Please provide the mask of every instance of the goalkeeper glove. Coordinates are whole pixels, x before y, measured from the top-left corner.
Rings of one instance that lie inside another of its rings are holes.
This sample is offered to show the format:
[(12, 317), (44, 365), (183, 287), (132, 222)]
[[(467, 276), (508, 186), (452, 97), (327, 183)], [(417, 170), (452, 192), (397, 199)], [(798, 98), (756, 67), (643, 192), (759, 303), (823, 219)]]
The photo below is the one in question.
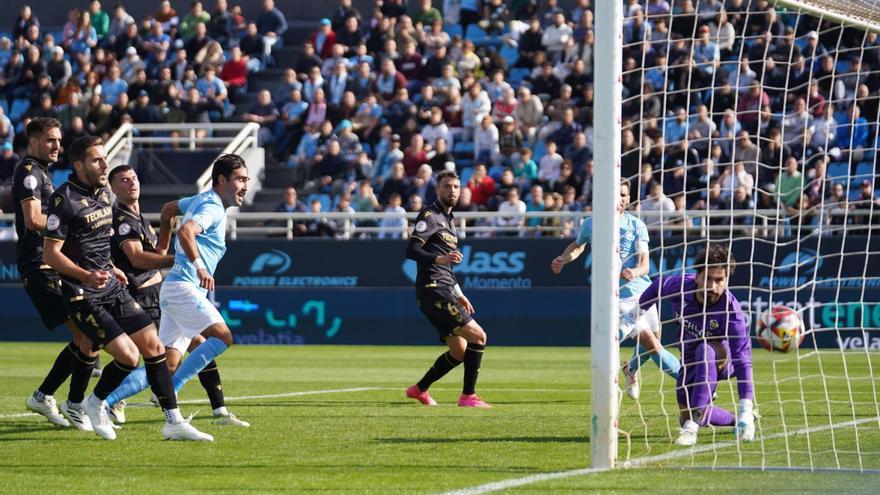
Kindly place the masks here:
[(748, 399), (741, 399), (737, 411), (737, 421), (735, 429), (736, 437), (741, 441), (746, 442), (750, 442), (754, 440), (755, 432), (755, 426), (754, 422), (755, 418), (752, 401)]

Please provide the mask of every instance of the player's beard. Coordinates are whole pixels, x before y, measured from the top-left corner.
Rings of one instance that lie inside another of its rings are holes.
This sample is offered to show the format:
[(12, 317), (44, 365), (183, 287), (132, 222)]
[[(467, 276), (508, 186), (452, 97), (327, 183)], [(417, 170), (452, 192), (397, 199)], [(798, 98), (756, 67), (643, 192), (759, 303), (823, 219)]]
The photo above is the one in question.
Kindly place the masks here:
[(452, 209), (456, 205), (458, 198), (453, 199), (451, 198), (445, 198), (438, 196), (438, 199), (442, 206), (447, 209)]

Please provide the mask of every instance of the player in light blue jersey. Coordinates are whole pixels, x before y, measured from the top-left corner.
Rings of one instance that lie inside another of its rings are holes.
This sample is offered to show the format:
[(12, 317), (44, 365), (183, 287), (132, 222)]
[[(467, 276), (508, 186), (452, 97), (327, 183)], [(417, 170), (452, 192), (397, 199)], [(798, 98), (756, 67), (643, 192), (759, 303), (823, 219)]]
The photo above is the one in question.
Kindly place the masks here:
[[(249, 177), (245, 161), (239, 155), (227, 154), (218, 158), (213, 165), (212, 176), (213, 188), (197, 195), (166, 203), (162, 209), (159, 238), (156, 249), (166, 250), (170, 243), (172, 219), (182, 212), (183, 218), (177, 233), (174, 265), (163, 283), (160, 294), (161, 315), (159, 336), (167, 349), (168, 366), (172, 373), (175, 392), (179, 391), (185, 383), (195, 376), (233, 343), (232, 334), (218, 310), (207, 298), (207, 292), (214, 289), (214, 272), (225, 251), (226, 208), (242, 206), (247, 190)], [(138, 393), (146, 388), (146, 381), (135, 372), (111, 394), (114, 402)], [(204, 342), (192, 349), (188, 358), (181, 363), (181, 359), (193, 340), (204, 336)]]
[[(625, 211), (630, 201), (630, 182), (624, 178), (620, 185), (620, 202), (618, 208), (620, 215), (620, 236), (621, 278), (619, 283), (620, 334), (620, 340), (635, 338), (636, 343), (631, 360), (624, 364), (623, 369), (626, 379), (626, 391), (631, 398), (638, 399), (639, 393), (638, 370), (650, 358), (665, 372), (676, 381), (679, 377), (680, 365), (679, 360), (661, 345), (659, 337), (661, 328), (657, 307), (654, 305), (642, 312), (639, 307), (639, 297), (652, 283), (648, 276), (649, 268), (649, 239), (646, 225), (638, 218)], [(578, 237), (557, 257), (551, 263), (552, 272), (559, 274), (564, 266), (578, 258), (592, 238), (592, 218), (587, 218), (582, 223)], [(647, 352), (639, 352), (643, 348)]]

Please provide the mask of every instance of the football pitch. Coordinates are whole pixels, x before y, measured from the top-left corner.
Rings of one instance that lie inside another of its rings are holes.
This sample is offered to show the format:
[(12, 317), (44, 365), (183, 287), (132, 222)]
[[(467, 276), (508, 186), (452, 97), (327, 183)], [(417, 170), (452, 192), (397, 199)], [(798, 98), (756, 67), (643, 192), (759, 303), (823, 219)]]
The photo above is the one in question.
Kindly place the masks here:
[[(638, 404), (625, 397), (621, 403), (619, 452), (635, 467), (607, 472), (589, 472), (589, 350), (584, 348), (487, 348), (477, 390), (493, 407), (490, 411), (456, 407), (461, 381), (460, 366), (431, 389), (440, 405), (429, 409), (403, 397), (404, 387), (416, 381), (441, 351), (441, 347), (367, 347), (335, 346), (277, 347), (237, 346), (218, 359), (230, 410), (253, 425), (246, 429), (211, 425), (210, 408), (196, 379), (181, 392), (183, 414), (199, 411), (193, 424), (216, 437), (213, 443), (166, 442), (161, 439), (162, 416), (143, 393), (129, 401), (128, 421), (111, 443), (93, 434), (58, 428), (25, 410), (24, 401), (41, 380), (61, 344), (0, 343), (0, 492), (5, 493), (378, 493), (574, 493), (685, 493), (696, 490), (723, 493), (880, 493), (880, 475), (855, 472), (880, 470), (880, 422), (877, 405), (880, 359), (863, 351), (779, 356), (754, 349), (759, 418), (757, 442), (737, 445), (729, 429), (703, 429), (693, 450), (672, 445), (678, 426), (673, 383), (648, 362), (642, 372), (642, 398)], [(850, 470), (838, 472), (765, 471), (725, 469), (738, 466), (805, 467), (842, 467)], [(735, 388), (722, 381), (717, 404), (733, 409)], [(66, 383), (56, 395), (59, 403), (67, 397)]]

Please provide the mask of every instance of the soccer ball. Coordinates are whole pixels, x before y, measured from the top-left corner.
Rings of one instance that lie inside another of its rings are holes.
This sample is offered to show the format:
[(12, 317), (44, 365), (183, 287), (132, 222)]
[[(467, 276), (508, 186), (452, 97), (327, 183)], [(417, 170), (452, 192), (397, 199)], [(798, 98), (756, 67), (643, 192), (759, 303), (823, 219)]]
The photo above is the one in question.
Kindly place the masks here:
[(756, 334), (761, 345), (769, 351), (785, 353), (797, 349), (804, 339), (805, 331), (803, 320), (795, 310), (783, 305), (778, 305), (768, 309), (761, 314), (757, 323)]

